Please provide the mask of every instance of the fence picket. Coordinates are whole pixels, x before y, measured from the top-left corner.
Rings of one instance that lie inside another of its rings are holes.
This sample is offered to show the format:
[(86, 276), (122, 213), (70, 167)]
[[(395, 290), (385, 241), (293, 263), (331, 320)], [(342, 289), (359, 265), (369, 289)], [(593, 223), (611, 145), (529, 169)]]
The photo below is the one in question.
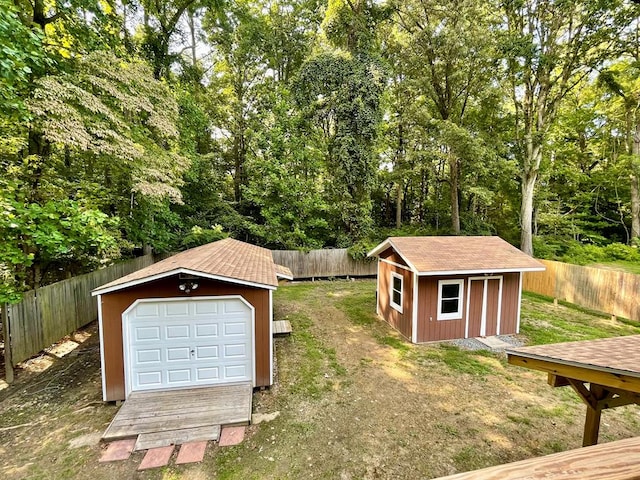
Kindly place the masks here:
[(8, 317), (10, 322), (12, 357), (13, 366), (38, 353), (63, 337), (94, 320), (97, 315), (97, 300), (91, 296), (91, 291), (97, 287), (122, 276), (154, 263), (153, 254), (138, 258), (30, 291), (25, 293), (20, 303), (8, 306)]
[(549, 296), (597, 311), (634, 320), (640, 320), (640, 275), (598, 268), (581, 266), (546, 260), (539, 260), (547, 267), (545, 272), (528, 272), (524, 274), (523, 285), (524, 290)]

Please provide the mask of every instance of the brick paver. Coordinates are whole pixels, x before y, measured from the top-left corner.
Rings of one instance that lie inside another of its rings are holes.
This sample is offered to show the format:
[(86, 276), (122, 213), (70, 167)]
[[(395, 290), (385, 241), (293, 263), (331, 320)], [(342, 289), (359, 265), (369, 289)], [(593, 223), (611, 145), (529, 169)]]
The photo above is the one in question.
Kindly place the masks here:
[(110, 442), (98, 462), (105, 462), (125, 460), (128, 459), (135, 445), (136, 439), (128, 439), (124, 440), (121, 440)]
[(192, 442), (186, 443), (181, 445), (176, 460), (176, 464), (180, 464), (200, 462), (204, 459), (204, 456), (208, 441), (200, 441), (198, 442)]
[(167, 465), (174, 449), (174, 445), (170, 445), (170, 446), (154, 448), (148, 450), (143, 459), (137, 470), (143, 470), (153, 468), (161, 467)]
[(219, 442), (219, 446), (231, 446), (239, 444), (244, 440), (245, 426), (240, 426), (238, 427), (223, 427), (220, 437)]

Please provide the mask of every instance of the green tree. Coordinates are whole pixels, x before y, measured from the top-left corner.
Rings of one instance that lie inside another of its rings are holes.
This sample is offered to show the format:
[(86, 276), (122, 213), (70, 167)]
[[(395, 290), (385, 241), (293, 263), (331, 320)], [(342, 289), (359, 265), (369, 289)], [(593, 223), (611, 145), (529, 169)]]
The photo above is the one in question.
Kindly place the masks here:
[(502, 3), (505, 20), (504, 42), (503, 46), (506, 63), (505, 75), (511, 87), (512, 106), (514, 110), (514, 153), (520, 162), (521, 196), (520, 222), (521, 226), (521, 250), (532, 255), (532, 225), (534, 194), (549, 130), (555, 120), (560, 103), (571, 90), (595, 68), (614, 55), (614, 49), (621, 34), (637, 14), (636, 8), (625, 2), (616, 0), (596, 2), (567, 2), (563, 0), (507, 0)]

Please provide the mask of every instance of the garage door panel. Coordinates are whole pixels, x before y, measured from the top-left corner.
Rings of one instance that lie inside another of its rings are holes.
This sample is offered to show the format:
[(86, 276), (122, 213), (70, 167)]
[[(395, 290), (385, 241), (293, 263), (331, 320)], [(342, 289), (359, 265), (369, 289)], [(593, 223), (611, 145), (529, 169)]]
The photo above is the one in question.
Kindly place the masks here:
[(195, 336), (198, 338), (209, 338), (218, 336), (218, 325), (215, 323), (198, 323), (195, 327)]
[(154, 388), (158, 387), (162, 385), (162, 371), (158, 370), (153, 371), (143, 372), (137, 372), (136, 377), (137, 382), (141, 387), (150, 388)]
[(219, 372), (220, 371), (219, 367), (205, 367), (201, 368), (197, 368), (196, 371), (197, 379), (201, 381), (218, 380), (220, 379)]
[(190, 325), (186, 324), (182, 325), (171, 325), (166, 327), (165, 331), (165, 335), (167, 340), (173, 340), (190, 339)]
[(197, 302), (194, 307), (194, 315), (198, 316), (200, 315), (204, 315), (217, 314), (219, 310), (219, 303), (207, 302)]
[(182, 384), (191, 382), (192, 377), (191, 376), (191, 368), (184, 368), (182, 369), (172, 369), (168, 370), (167, 381), (168, 385)]
[(246, 313), (246, 306), (240, 302), (231, 300), (229, 301), (223, 301), (223, 311), (225, 315), (236, 313)]
[(140, 349), (136, 351), (136, 360), (138, 364), (146, 364), (144, 365), (152, 364), (156, 364), (161, 362), (161, 350), (158, 348), (154, 349)]
[(216, 345), (210, 345), (206, 346), (200, 346), (196, 347), (195, 351), (195, 355), (197, 360), (215, 360), (219, 359), (219, 347)]
[(190, 347), (186, 346), (187, 347), (172, 347), (166, 349), (167, 355), (167, 362), (184, 361), (190, 361)]
[(157, 304), (150, 303), (146, 304), (140, 304), (136, 309), (136, 316), (141, 317), (156, 317), (156, 318), (160, 316), (160, 306)]
[(252, 323), (253, 319), (250, 307), (238, 299), (193, 299), (188, 301), (168, 301), (158, 300), (150, 305), (143, 302), (139, 304), (128, 314), (129, 352), (128, 376), (131, 380), (128, 384), (131, 391), (185, 387), (192, 385), (203, 385), (253, 380)]
[(248, 373), (246, 367), (239, 365), (228, 365), (230, 366), (225, 365), (224, 368), (225, 379), (232, 380), (240, 379), (246, 377)]
[(247, 344), (224, 344), (224, 356), (226, 359), (231, 358), (236, 358), (240, 357), (245, 358), (247, 355)]
[(134, 330), (134, 339), (141, 342), (144, 341), (160, 341), (160, 332), (161, 330), (159, 326), (149, 326), (147, 327), (136, 327)]
[(247, 327), (246, 323), (242, 322), (233, 322), (225, 321), (224, 326), (224, 334), (226, 337), (233, 336), (246, 336), (247, 332)]
[(172, 302), (165, 305), (165, 315), (168, 317), (189, 317), (189, 302)]

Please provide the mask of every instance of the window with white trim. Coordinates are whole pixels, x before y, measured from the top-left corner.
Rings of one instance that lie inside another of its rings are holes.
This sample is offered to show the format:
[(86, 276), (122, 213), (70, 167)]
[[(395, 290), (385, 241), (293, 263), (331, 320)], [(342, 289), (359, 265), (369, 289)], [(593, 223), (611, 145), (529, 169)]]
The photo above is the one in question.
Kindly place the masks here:
[(403, 276), (395, 272), (391, 272), (390, 283), (390, 306), (401, 313), (403, 312)]
[(462, 319), (463, 298), (463, 290), (464, 280), (460, 279), (461, 280), (440, 280), (438, 283), (438, 305), (437, 320), (447, 320)]

